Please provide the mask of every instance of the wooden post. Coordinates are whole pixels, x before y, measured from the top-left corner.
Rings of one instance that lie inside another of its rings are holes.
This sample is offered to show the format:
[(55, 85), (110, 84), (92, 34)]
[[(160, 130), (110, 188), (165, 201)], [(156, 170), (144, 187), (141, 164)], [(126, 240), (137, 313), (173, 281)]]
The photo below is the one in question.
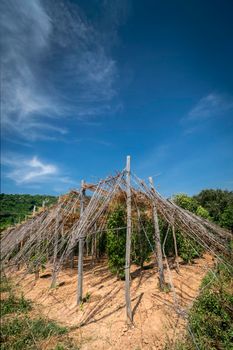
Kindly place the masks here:
[(126, 306), (127, 322), (130, 323), (132, 322), (132, 311), (131, 307), (130, 288), (130, 264), (131, 242), (131, 232), (132, 228), (131, 215), (131, 193), (130, 172), (130, 156), (127, 156), (126, 173), (126, 181), (127, 203), (127, 225), (126, 246), (125, 267), (125, 296)]
[(175, 230), (175, 226), (173, 224), (172, 226), (172, 231), (174, 244), (175, 256), (175, 260), (177, 272), (179, 272), (179, 259), (177, 245)]
[[(164, 272), (162, 256), (161, 242), (160, 237), (160, 233), (158, 221), (157, 209), (154, 201), (154, 199), (152, 204), (153, 206), (153, 210), (154, 230), (154, 235), (156, 247), (156, 251), (158, 267), (159, 276), (159, 280), (160, 288), (163, 289), (165, 285)], [(149, 177), (149, 181), (151, 186), (152, 191), (155, 191), (152, 177)]]
[(86, 237), (86, 255), (88, 258), (89, 254), (89, 239), (90, 238)]
[(73, 269), (74, 267), (74, 261), (75, 253), (74, 248), (70, 255), (70, 268)]
[(33, 214), (32, 212), (33, 216), (34, 216), (36, 212), (36, 206), (34, 204), (33, 209)]
[[(83, 252), (84, 238), (81, 232), (81, 236), (79, 240), (79, 246), (78, 265), (78, 287), (77, 300), (77, 304), (79, 304), (82, 302), (83, 286)], [(81, 184), (80, 203), (80, 220), (82, 216), (84, 211), (84, 201), (85, 197), (84, 180), (82, 180)]]
[(94, 239), (94, 255), (93, 259), (94, 257), (94, 263), (97, 259), (97, 233), (98, 235), (97, 230), (97, 225), (95, 222), (94, 227), (94, 232), (95, 230)]
[(94, 227), (94, 235), (91, 236), (91, 260), (92, 260), (91, 264), (92, 266), (94, 265), (94, 261), (95, 247), (95, 239), (96, 235), (95, 230), (95, 225)]
[(51, 284), (51, 288), (54, 288), (56, 285), (57, 270), (56, 266), (57, 260), (58, 247), (59, 235), (59, 225), (60, 221), (59, 214), (58, 212), (56, 219), (55, 228), (54, 246), (54, 250), (53, 265), (52, 280)]

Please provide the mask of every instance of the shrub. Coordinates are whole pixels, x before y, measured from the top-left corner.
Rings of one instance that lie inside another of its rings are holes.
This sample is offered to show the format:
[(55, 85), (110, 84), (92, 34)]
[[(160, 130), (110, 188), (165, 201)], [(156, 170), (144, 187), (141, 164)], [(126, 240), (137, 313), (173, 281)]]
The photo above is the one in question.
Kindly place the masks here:
[(148, 240), (153, 244), (154, 244), (153, 237), (153, 225), (151, 220), (147, 217), (145, 213), (141, 214), (140, 223), (138, 226), (138, 229), (133, 231), (132, 238), (132, 260), (135, 264), (141, 266), (139, 267), (143, 268), (144, 262), (148, 260), (150, 256), (152, 250)]
[(123, 278), (124, 276), (125, 254), (126, 232), (126, 227), (125, 212), (124, 207), (118, 206), (111, 214), (108, 220), (107, 225), (108, 229), (107, 230), (107, 250), (109, 267), (112, 273), (116, 273), (118, 277)]
[[(189, 326), (196, 343), (200, 350), (205, 350), (207, 349), (212, 350), (217, 349), (228, 350), (232, 349), (233, 333), (233, 309), (232, 282), (232, 272), (223, 265), (218, 265), (215, 277), (212, 273), (208, 273), (201, 284), (202, 290), (198, 298), (194, 303), (189, 316)], [(177, 349), (196, 349), (196, 347), (193, 343), (191, 336), (187, 335), (186, 341), (182, 343), (177, 344)]]
[(190, 238), (187, 237), (180, 232), (178, 231), (176, 231), (177, 244), (177, 248), (179, 253), (179, 255), (183, 260), (185, 263), (189, 263), (193, 261), (196, 258), (200, 257), (203, 252), (203, 248), (194, 240)]
[(1, 270), (0, 279), (0, 291), (1, 293), (5, 292), (9, 292), (10, 291), (12, 287), (10, 282), (5, 275), (4, 276)]
[(1, 301), (1, 316), (3, 316), (7, 314), (18, 312), (26, 312), (30, 310), (31, 310), (31, 302), (25, 299), (22, 294), (21, 298), (16, 298), (11, 292), (9, 296), (7, 299)]
[(14, 319), (9, 322), (4, 322), (1, 326), (1, 340), (2, 344), (1, 349), (4, 350), (8, 349), (17, 350), (22, 350), (26, 348), (31, 349), (37, 348), (34, 342), (41, 339), (45, 339), (51, 336), (62, 335), (66, 333), (68, 329), (58, 326), (55, 322), (47, 321), (41, 318), (32, 320), (27, 317)]

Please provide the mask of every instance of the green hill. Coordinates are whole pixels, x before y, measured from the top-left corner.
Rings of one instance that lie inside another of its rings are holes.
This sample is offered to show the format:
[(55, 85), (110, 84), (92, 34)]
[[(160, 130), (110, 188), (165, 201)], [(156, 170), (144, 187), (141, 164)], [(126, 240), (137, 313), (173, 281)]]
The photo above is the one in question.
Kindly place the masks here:
[(10, 225), (20, 222), (25, 219), (25, 216), (31, 214), (35, 205), (38, 209), (38, 207), (42, 207), (43, 201), (47, 207), (53, 204), (57, 201), (57, 197), (48, 195), (40, 195), (18, 194), (8, 194), (0, 193), (0, 230), (4, 229)]

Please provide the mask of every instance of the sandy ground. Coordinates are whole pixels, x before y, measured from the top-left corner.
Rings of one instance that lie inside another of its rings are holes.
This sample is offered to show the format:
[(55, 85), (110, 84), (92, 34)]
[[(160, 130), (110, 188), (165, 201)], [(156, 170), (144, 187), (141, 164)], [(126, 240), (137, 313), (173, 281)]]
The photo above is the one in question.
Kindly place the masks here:
[[(77, 269), (65, 269), (59, 274), (58, 281), (61, 285), (54, 289), (50, 289), (51, 281), (51, 276), (44, 278), (40, 278), (35, 282), (34, 275), (24, 275), (23, 271), (17, 272), (14, 277), (19, 284), (26, 298), (31, 299), (43, 315), (55, 320), (64, 325), (73, 326), (70, 334), (77, 342), (82, 350), (99, 349), (127, 349), (131, 350), (148, 349), (164, 349), (165, 345), (184, 333), (185, 321), (183, 317), (176, 312), (176, 304), (182, 309), (187, 311), (198, 293), (201, 281), (207, 271), (213, 264), (213, 260), (208, 254), (191, 265), (181, 265), (179, 274), (172, 268), (171, 275), (175, 293), (171, 291), (166, 293), (159, 291), (157, 270), (156, 266), (141, 272), (136, 266), (132, 266), (131, 271), (132, 280), (131, 287), (131, 295), (133, 314), (133, 326), (126, 326), (126, 319), (124, 288), (124, 281), (120, 281), (109, 273), (106, 259), (92, 266), (90, 259), (86, 258), (84, 265), (84, 296), (90, 292), (90, 300), (81, 306), (76, 306)], [(166, 281), (169, 282), (169, 274), (166, 270)], [(42, 275), (46, 275), (50, 272), (48, 268)]]

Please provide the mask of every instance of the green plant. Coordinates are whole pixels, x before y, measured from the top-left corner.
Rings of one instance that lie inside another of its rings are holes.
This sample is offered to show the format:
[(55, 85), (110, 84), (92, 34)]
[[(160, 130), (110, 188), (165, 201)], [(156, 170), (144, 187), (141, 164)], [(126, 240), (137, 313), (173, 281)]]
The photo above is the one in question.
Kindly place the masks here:
[(9, 349), (22, 350), (26, 348), (31, 349), (37, 348), (35, 342), (41, 339), (45, 339), (51, 336), (62, 335), (66, 333), (67, 329), (59, 326), (55, 323), (51, 321), (47, 321), (41, 318), (37, 319), (31, 319), (27, 317), (10, 320), (9, 322), (3, 322), (1, 329), (1, 337), (2, 345), (1, 350)]
[(223, 222), (222, 220), (222, 216), (225, 210), (228, 211), (229, 209), (229, 214), (233, 212), (233, 191), (222, 190), (218, 189), (205, 189), (207, 190), (202, 190), (199, 194), (193, 197), (198, 203), (200, 205), (206, 209), (207, 209), (211, 218), (217, 223), (223, 224), (223, 226), (233, 230), (233, 228), (232, 215), (228, 215), (226, 212), (226, 222), (223, 217)]
[(91, 295), (88, 291), (84, 297), (83, 297), (82, 301), (84, 302), (88, 302), (90, 299)]
[(124, 276), (125, 254), (126, 232), (125, 212), (124, 207), (118, 205), (111, 214), (108, 220), (107, 225), (108, 228), (107, 233), (107, 250), (109, 267), (112, 273), (116, 273), (118, 277), (123, 278)]
[(205, 219), (211, 220), (209, 219), (211, 219), (209, 214), (208, 210), (207, 210), (200, 205), (199, 205), (196, 210), (196, 214), (201, 217)]
[(201, 256), (203, 252), (203, 248), (194, 240), (190, 238), (187, 237), (180, 232), (178, 231), (176, 231), (177, 244), (179, 255), (183, 260), (185, 263), (189, 263), (193, 261), (196, 257), (197, 258)]
[(32, 307), (31, 306), (31, 302), (25, 299), (23, 295), (22, 294), (21, 298), (16, 298), (11, 292), (8, 298), (1, 301), (1, 316), (8, 314), (19, 312), (19, 313), (24, 312), (30, 311)]
[(9, 292), (10, 291), (12, 287), (10, 282), (8, 278), (1, 272), (0, 279), (0, 291), (1, 293), (5, 292)]
[(212, 350), (217, 349), (228, 350), (232, 349), (233, 333), (233, 307), (232, 284), (232, 269), (226, 267), (225, 265), (219, 264), (215, 273), (208, 273), (203, 280), (201, 287), (201, 293), (194, 303), (189, 316), (189, 327), (192, 337), (188, 333), (185, 341), (177, 343), (176, 349), (184, 349), (191, 350), (196, 348), (193, 342), (194, 338), (199, 349), (204, 350), (208, 349)]
[(153, 225), (151, 220), (147, 217), (145, 213), (144, 212), (141, 216), (139, 226), (138, 224), (138, 229), (133, 231), (132, 238), (132, 260), (135, 264), (141, 266), (139, 267), (143, 268), (144, 262), (149, 260), (150, 255), (152, 250), (148, 241), (148, 240), (152, 242), (153, 242)]
[[(77, 350), (79, 349), (74, 343), (72, 339), (67, 334), (68, 331), (66, 327), (61, 326), (52, 321), (44, 319), (42, 317), (34, 319), (30, 317), (30, 313), (28, 313), (32, 308), (32, 303), (25, 299), (23, 295), (19, 298), (13, 294), (17, 287), (12, 288), (12, 285), (8, 278), (2, 275), (1, 278), (1, 290), (9, 292), (9, 296), (1, 301), (1, 323), (0, 334), (1, 350), (35, 350), (40, 348), (40, 342), (44, 339), (48, 339), (51, 337), (55, 337), (58, 339), (58, 343), (55, 349), (60, 350), (64, 349)], [(88, 292), (86, 298), (90, 297)]]

